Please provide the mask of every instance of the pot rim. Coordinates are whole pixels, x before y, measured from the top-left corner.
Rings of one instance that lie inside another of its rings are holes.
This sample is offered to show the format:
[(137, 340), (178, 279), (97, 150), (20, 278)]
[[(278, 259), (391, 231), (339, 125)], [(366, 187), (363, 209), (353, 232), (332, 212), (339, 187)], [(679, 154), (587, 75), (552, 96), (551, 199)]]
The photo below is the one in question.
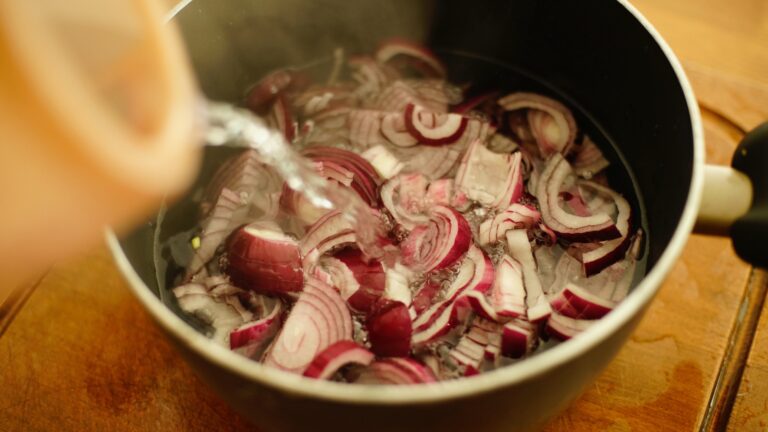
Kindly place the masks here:
[[(295, 396), (353, 404), (370, 404), (389, 405), (427, 403), (467, 397), (520, 383), (545, 373), (584, 354), (598, 345), (640, 313), (655, 295), (664, 279), (680, 255), (693, 227), (701, 198), (703, 183), (704, 152), (703, 131), (699, 109), (693, 91), (678, 59), (658, 32), (642, 14), (626, 0), (618, 0), (644, 27), (665, 54), (683, 90), (690, 117), (693, 142), (693, 169), (686, 203), (678, 225), (668, 245), (652, 269), (626, 298), (610, 313), (583, 333), (564, 343), (538, 354), (534, 358), (469, 378), (410, 386), (392, 386), (356, 385), (311, 379), (262, 365), (216, 344), (187, 324), (156, 297), (136, 273), (121, 247), (114, 231), (106, 229), (106, 240), (117, 264), (135, 295), (160, 325), (188, 347), (209, 362), (234, 374)], [(169, 15), (171, 19), (183, 7), (176, 7)]]

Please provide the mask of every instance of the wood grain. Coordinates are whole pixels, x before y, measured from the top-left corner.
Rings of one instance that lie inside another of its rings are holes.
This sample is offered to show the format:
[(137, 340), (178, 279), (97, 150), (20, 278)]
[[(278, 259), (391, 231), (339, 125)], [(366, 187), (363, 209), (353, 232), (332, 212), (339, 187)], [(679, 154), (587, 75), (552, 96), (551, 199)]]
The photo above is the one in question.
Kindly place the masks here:
[(743, 378), (738, 390), (734, 407), (727, 430), (731, 432), (738, 432), (763, 431), (768, 430), (768, 313), (763, 312), (759, 321), (752, 345), (752, 349), (748, 358)]
[(205, 387), (175, 352), (126, 287), (107, 252), (102, 248), (93, 254), (53, 270), (44, 278), (0, 341), (0, 432), (93, 431), (204, 431), (221, 430), (242, 431), (253, 430)]

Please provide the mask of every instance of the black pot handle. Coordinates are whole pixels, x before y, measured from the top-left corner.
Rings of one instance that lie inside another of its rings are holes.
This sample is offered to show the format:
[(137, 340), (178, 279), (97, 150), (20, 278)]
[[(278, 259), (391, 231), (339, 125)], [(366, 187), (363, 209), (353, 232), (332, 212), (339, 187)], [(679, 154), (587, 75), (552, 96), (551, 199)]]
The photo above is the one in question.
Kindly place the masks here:
[(747, 134), (740, 143), (734, 154), (732, 161), (732, 167), (747, 176), (751, 182), (752, 188), (752, 197), (751, 204), (747, 212), (735, 220), (730, 228), (730, 234), (735, 249), (740, 258), (754, 265), (762, 267), (768, 267), (768, 122), (765, 122)]

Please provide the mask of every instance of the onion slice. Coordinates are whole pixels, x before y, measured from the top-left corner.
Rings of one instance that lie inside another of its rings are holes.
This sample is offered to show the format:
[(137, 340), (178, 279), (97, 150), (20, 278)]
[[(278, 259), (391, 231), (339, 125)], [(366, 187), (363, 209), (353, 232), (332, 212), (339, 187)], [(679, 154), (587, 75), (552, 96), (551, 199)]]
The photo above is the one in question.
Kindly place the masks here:
[(236, 193), (224, 188), (221, 193), (211, 213), (203, 223), (203, 227), (200, 237), (200, 245), (195, 251), (186, 273), (188, 278), (199, 273), (215, 254), (217, 248), (238, 225), (244, 222), (247, 211), (247, 207)]
[(517, 152), (513, 154), (503, 154), (495, 153), (487, 149), (480, 140), (474, 140), (470, 145), (461, 162), (456, 177), (456, 184), (471, 199), (477, 201), (486, 206), (498, 208), (504, 208), (519, 200), (523, 192), (523, 183), (521, 159), (521, 153)]
[(558, 313), (553, 313), (547, 321), (546, 328), (547, 333), (560, 340), (567, 340), (586, 330), (596, 322), (595, 320), (589, 320), (575, 319), (567, 317)]
[(421, 106), (410, 103), (405, 108), (404, 118), (407, 131), (421, 144), (431, 146), (439, 146), (454, 143), (462, 136), (467, 126), (468, 119), (458, 114), (428, 112)]
[(498, 103), (505, 111), (512, 111), (528, 108), (528, 122), (530, 130), (537, 142), (539, 150), (544, 158), (556, 153), (567, 154), (574, 142), (577, 131), (576, 121), (569, 109), (559, 102), (547, 97), (531, 93), (520, 92), (510, 94), (499, 99)]
[(411, 347), (412, 325), (410, 314), (407, 306), (400, 301), (385, 301), (376, 306), (366, 322), (366, 326), (372, 351), (379, 356), (390, 357), (408, 356)]
[(396, 176), (402, 170), (404, 165), (388, 150), (384, 146), (378, 145), (367, 150), (360, 155), (369, 162), (383, 179), (390, 179)]
[(486, 347), (488, 344), (488, 337), (485, 331), (473, 326), (469, 331), (460, 338), (456, 346), (450, 351), (449, 355), (452, 360), (464, 368), (464, 376), (470, 376), (478, 374), (485, 359), (486, 353)]
[(570, 318), (581, 319), (597, 319), (601, 318), (611, 311), (615, 306), (615, 302), (604, 299), (592, 293), (584, 288), (572, 283), (568, 283), (554, 298), (550, 300), (550, 304), (554, 310), (561, 314)]
[(302, 154), (316, 162), (331, 163), (344, 169), (352, 173), (353, 177), (350, 186), (363, 200), (367, 204), (372, 207), (378, 207), (378, 189), (382, 180), (374, 167), (363, 157), (353, 152), (339, 148), (315, 146), (304, 150)]
[(585, 135), (581, 144), (578, 149), (573, 161), (573, 166), (576, 174), (586, 179), (590, 179), (595, 175), (599, 173), (610, 165), (610, 162), (606, 159), (598, 146), (586, 135)]
[(363, 384), (386, 385), (408, 385), (435, 382), (436, 378), (430, 369), (415, 360), (408, 358), (390, 358), (376, 361), (375, 361), (365, 368), (353, 382)]
[(323, 380), (330, 379), (339, 369), (348, 364), (356, 364), (366, 366), (370, 364), (374, 359), (374, 354), (352, 341), (348, 340), (342, 340), (331, 345), (317, 355), (312, 362), (306, 369), (303, 374), (304, 376)]
[(282, 301), (276, 300), (272, 309), (269, 314), (258, 320), (246, 323), (232, 330), (229, 335), (230, 349), (240, 352), (247, 357), (252, 357), (263, 348), (265, 343), (277, 333), (283, 311)]
[(430, 220), (426, 215), (422, 214), (425, 208), (428, 183), (428, 179), (424, 176), (420, 174), (404, 174), (391, 179), (382, 186), (381, 191), (381, 199), (384, 206), (399, 224), (405, 229), (410, 230), (418, 226), (426, 223)]
[(304, 287), (278, 335), (266, 355), (264, 364), (295, 373), (303, 373), (319, 353), (338, 341), (352, 339), (352, 320), (349, 312), (343, 300), (334, 288), (314, 278), (308, 278)]
[(344, 249), (332, 257), (324, 257), (319, 260), (319, 267), (327, 273), (334, 286), (338, 288), (342, 297), (353, 310), (357, 312), (368, 313), (376, 302), (382, 297), (385, 289), (385, 273), (382, 264), (375, 260), (366, 261), (362, 252), (356, 249)]
[(514, 203), (501, 212), (497, 213), (494, 217), (484, 220), (480, 225), (478, 231), (478, 243), (483, 246), (496, 243), (505, 240), (505, 235), (507, 231), (515, 229), (531, 229), (539, 223), (541, 215), (538, 211), (531, 207), (517, 203)]
[(506, 357), (519, 358), (528, 354), (532, 351), (536, 344), (538, 337), (536, 326), (524, 320), (514, 320), (504, 324), (502, 332), (502, 340), (501, 351)]
[(542, 288), (538, 273), (536, 262), (535, 262), (526, 230), (511, 230), (506, 233), (508, 249), (511, 257), (515, 258), (521, 265), (526, 295), (527, 316), (528, 320), (535, 323), (544, 320), (549, 316), (551, 309)]
[(545, 168), (537, 182), (535, 194), (539, 201), (543, 221), (561, 237), (573, 241), (610, 240), (621, 236), (620, 231), (608, 213), (599, 213), (584, 217), (570, 214), (560, 207), (560, 192), (563, 188), (563, 184), (572, 173), (571, 165), (558, 153), (550, 157)]
[(315, 255), (319, 256), (336, 247), (345, 244), (351, 244), (356, 242), (356, 236), (353, 224), (342, 212), (336, 210), (326, 214), (311, 226), (299, 244), (299, 251), (306, 264), (307, 259)]
[(631, 212), (631, 208), (627, 200), (611, 189), (592, 182), (585, 181), (580, 183), (581, 186), (593, 189), (599, 193), (609, 196), (613, 201), (618, 209), (618, 213), (615, 225), (620, 235), (618, 238), (604, 242), (597, 248), (582, 254), (582, 261), (585, 274), (588, 276), (596, 274), (612, 264), (622, 259), (631, 242), (629, 235)]
[(526, 294), (524, 286), (522, 269), (520, 264), (514, 259), (505, 255), (497, 265), (495, 278), (491, 290), (491, 295), (492, 303), (496, 313), (500, 316), (505, 317), (512, 317), (525, 316), (526, 312)]
[(403, 254), (403, 264), (419, 272), (428, 272), (448, 267), (458, 261), (468, 250), (472, 240), (471, 228), (462, 215), (452, 208), (442, 205), (438, 205), (433, 208), (429, 223), (413, 230), (400, 246)]
[(303, 283), (303, 274), (298, 244), (296, 240), (286, 235), (275, 226), (257, 222), (238, 229), (229, 240), (227, 247), (227, 260), (229, 264), (226, 270), (236, 285), (249, 289), (261, 294), (274, 295), (286, 295), (301, 291)]

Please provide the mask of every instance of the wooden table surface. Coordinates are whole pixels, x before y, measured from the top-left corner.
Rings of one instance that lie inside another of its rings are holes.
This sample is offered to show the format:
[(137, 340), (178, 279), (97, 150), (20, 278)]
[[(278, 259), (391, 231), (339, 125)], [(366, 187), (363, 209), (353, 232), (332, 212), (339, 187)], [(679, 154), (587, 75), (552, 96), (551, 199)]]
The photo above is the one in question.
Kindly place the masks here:
[[(0, 300), (0, 431), (243, 431), (254, 430), (200, 382), (163, 337), (128, 290), (103, 246), (84, 257), (59, 265)], [(768, 276), (735, 258), (729, 240), (694, 235), (634, 336), (596, 382), (574, 404), (547, 427), (546, 431), (674, 431), (707, 430), (760, 431), (768, 429), (768, 314), (761, 314)], [(768, 0), (637, 0), (636, 5), (655, 24), (681, 58), (697, 93), (704, 115), (709, 163), (727, 163), (742, 133), (768, 118)]]

